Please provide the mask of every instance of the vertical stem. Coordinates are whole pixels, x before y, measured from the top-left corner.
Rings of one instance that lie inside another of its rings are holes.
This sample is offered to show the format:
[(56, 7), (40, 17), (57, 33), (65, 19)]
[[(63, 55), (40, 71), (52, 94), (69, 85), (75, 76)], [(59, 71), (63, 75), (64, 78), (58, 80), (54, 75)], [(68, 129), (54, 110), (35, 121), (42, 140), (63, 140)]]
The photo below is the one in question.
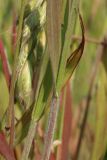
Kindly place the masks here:
[(14, 60), (13, 69), (11, 82), (10, 91), (9, 99), (8, 114), (8, 126), (6, 126), (10, 128), (10, 144), (11, 148), (13, 146), (14, 138), (14, 91), (17, 78), (17, 74), (16, 70), (17, 66), (17, 61), (20, 49), (20, 45), (21, 37), (22, 33), (23, 23), (24, 12), (27, 0), (22, 0), (21, 3), (21, 8), (19, 22), (18, 33), (16, 50)]
[(6, 54), (3, 43), (2, 39), (0, 37), (0, 55), (2, 62), (3, 70), (5, 78), (7, 83), (8, 89), (10, 88), (10, 84), (11, 76), (10, 68)]
[(63, 129), (62, 137), (61, 152), (61, 153), (59, 158), (61, 158), (57, 160), (67, 160), (69, 156), (69, 143), (71, 134), (72, 118), (72, 98), (70, 86), (70, 82), (68, 82), (66, 86), (66, 90), (65, 105), (65, 110), (64, 114)]
[(49, 160), (51, 151), (51, 147), (53, 140), (55, 129), (57, 117), (58, 112), (59, 108), (59, 98), (53, 95), (51, 103), (50, 113), (48, 122), (48, 126), (47, 131), (45, 137), (44, 152), (42, 158), (42, 160)]

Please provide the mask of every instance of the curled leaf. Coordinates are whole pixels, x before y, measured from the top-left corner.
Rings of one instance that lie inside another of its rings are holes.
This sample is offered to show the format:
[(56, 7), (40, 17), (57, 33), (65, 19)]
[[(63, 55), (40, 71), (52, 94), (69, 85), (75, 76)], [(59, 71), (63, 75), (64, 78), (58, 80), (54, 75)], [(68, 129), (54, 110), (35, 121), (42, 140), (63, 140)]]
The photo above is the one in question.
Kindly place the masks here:
[(82, 32), (82, 38), (81, 42), (78, 47), (71, 55), (68, 59), (67, 62), (66, 66), (65, 75), (64, 85), (65, 85), (67, 81), (71, 78), (73, 72), (78, 64), (83, 53), (85, 43), (84, 30), (84, 26), (82, 18), (80, 14), (79, 13), (79, 18), (81, 26)]

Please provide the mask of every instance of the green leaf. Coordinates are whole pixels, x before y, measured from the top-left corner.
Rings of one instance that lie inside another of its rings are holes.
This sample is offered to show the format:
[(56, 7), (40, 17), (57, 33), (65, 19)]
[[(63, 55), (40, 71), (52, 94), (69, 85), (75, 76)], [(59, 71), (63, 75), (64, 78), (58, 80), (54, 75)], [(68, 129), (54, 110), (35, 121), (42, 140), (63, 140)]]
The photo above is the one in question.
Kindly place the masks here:
[[(37, 122), (41, 117), (41, 115), (42, 115), (48, 100), (50, 96), (49, 96), (51, 91), (52, 83), (52, 73), (50, 63), (48, 63), (48, 64), (45, 76), (43, 80), (43, 83), (41, 85), (38, 97), (36, 102), (35, 102), (33, 111), (30, 123), (29, 130), (27, 134), (26, 140), (25, 142), (24, 149), (22, 155), (22, 160), (25, 159), (27, 160), (28, 158), (28, 157), (30, 150), (31, 146), (35, 133)], [(31, 135), (31, 139), (30, 137)]]
[(45, 53), (44, 53), (41, 65), (39, 79), (38, 81), (36, 93), (35, 100), (35, 102), (37, 98), (40, 91), (40, 88), (44, 78), (47, 68), (49, 61), (49, 55), (47, 51), (47, 49), (46, 47)]
[[(45, 77), (46, 71), (46, 70), (51, 70), (51, 67), (50, 67), (47, 69), (47, 66), (49, 66), (49, 56), (46, 49), (46, 53), (45, 54), (44, 52), (44, 54), (41, 67), (40, 72), (37, 88), (35, 99), (35, 104), (34, 104), (29, 108), (30, 109), (26, 111), (23, 116), (17, 124), (16, 127), (16, 132), (17, 134), (15, 144), (17, 144), (23, 140), (26, 136), (28, 132), (29, 127), (31, 118), (35, 120), (39, 120), (44, 110), (46, 103), (47, 100), (50, 93), (49, 91), (48, 93), (46, 88), (45, 88), (46, 90), (44, 91), (44, 86), (47, 81), (47, 86), (49, 81), (51, 82), (52, 80), (51, 81), (52, 77), (52, 73), (51, 75), (51, 79), (49, 80), (50, 76), (49, 75), (49, 79), (47, 75)], [(47, 95), (44, 103), (43, 98), (44, 96), (45, 98), (45, 93), (47, 93)], [(51, 90), (52, 86), (51, 85), (49, 90)], [(32, 110), (33, 108), (33, 112), (32, 114)], [(53, 71), (48, 71), (51, 72)], [(44, 79), (46, 80), (43, 80)]]
[(42, 83), (40, 89), (37, 100), (37, 102), (35, 102), (34, 107), (34, 109), (32, 115), (32, 119), (35, 119), (33, 120), (38, 121), (40, 118), (44, 110), (48, 100), (52, 87), (52, 72), (50, 62), (49, 62), (47, 67), (45, 75)]
[(62, 22), (64, 22), (64, 18), (66, 9), (66, 6), (68, 1), (64, 0), (62, 0)]
[[(62, 52), (61, 55), (59, 68), (58, 73), (57, 81), (57, 85), (56, 89), (57, 87), (57, 92), (60, 92), (61, 88), (62, 88), (63, 80), (65, 76), (64, 73), (65, 73), (66, 63), (68, 57), (70, 52), (71, 38), (71, 37), (73, 33), (76, 20), (77, 14), (76, 9), (78, 8), (79, 4), (79, 0), (72, 0), (72, 3), (68, 3), (72, 5), (68, 7), (71, 9), (69, 10), (68, 19), (68, 23), (65, 35), (65, 36), (64, 40), (65, 38), (64, 44), (61, 45), (63, 45), (61, 49), (62, 49), (61, 52)], [(68, 12), (67, 10), (66, 12)]]
[(16, 134), (15, 145), (19, 144), (21, 141), (22, 143), (22, 141), (26, 136), (27, 135), (30, 124), (32, 109), (32, 107), (30, 107), (24, 114), (22, 117), (15, 126)]
[(60, 56), (61, 34), (61, 0), (47, 0), (47, 40), (49, 53), (52, 67), (53, 77), (55, 84), (56, 82), (56, 80), (58, 68)]

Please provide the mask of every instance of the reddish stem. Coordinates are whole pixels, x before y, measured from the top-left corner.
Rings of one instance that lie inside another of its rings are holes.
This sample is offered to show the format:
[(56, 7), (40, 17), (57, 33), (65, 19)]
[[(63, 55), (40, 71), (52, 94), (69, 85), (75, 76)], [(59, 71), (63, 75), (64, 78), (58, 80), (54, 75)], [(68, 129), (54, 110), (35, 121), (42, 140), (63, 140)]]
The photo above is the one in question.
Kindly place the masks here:
[(54, 153), (51, 153), (50, 158), (50, 160), (56, 160), (55, 155)]
[(15, 159), (14, 155), (13, 150), (12, 151), (8, 144), (6, 140), (5, 136), (3, 132), (1, 132), (0, 135), (0, 154), (4, 156), (2, 157), (5, 157), (6, 160), (15, 160)]
[(4, 47), (2, 39), (0, 37), (0, 54), (2, 62), (3, 70), (6, 80), (8, 88), (10, 88), (10, 84), (11, 76), (9, 66), (8, 61)]
[(65, 105), (64, 120), (63, 134), (62, 137), (62, 143), (59, 149), (60, 149), (60, 152), (61, 154), (59, 158), (61, 159), (59, 160), (64, 160), (68, 159), (69, 148), (69, 144), (71, 133), (72, 115), (72, 99), (70, 87), (70, 83), (68, 81), (66, 88), (66, 98)]

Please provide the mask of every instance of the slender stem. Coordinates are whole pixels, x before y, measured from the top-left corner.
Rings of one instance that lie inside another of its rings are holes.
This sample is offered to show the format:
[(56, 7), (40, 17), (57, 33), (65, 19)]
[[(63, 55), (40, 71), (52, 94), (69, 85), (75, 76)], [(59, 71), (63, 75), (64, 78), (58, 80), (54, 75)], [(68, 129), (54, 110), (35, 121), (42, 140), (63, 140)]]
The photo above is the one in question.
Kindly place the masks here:
[(71, 134), (72, 118), (72, 98), (70, 86), (70, 82), (68, 82), (66, 86), (66, 90), (65, 105), (65, 109), (64, 113), (63, 126), (62, 138), (61, 151), (60, 159), (57, 160), (67, 160), (69, 156), (69, 143)]
[(11, 148), (13, 146), (14, 138), (14, 91), (17, 78), (17, 74), (16, 70), (17, 66), (17, 61), (20, 49), (21, 36), (22, 34), (23, 22), (24, 12), (27, 0), (22, 0), (21, 3), (21, 8), (19, 22), (18, 33), (17, 42), (15, 55), (14, 59), (13, 70), (11, 82), (10, 91), (9, 99), (8, 114), (8, 127), (11, 128), (10, 133), (10, 144)]
[(50, 113), (48, 122), (48, 126), (47, 131), (45, 137), (44, 152), (43, 153), (42, 160), (49, 160), (51, 151), (51, 147), (53, 140), (55, 129), (57, 117), (58, 112), (59, 108), (59, 98), (53, 95), (51, 103)]
[(92, 75), (91, 75), (89, 88), (88, 95), (87, 97), (85, 110), (83, 119), (81, 127), (81, 129), (79, 137), (76, 151), (75, 155), (74, 160), (78, 160), (80, 150), (83, 136), (84, 134), (86, 124), (89, 110), (89, 108), (91, 100), (91, 96), (95, 80), (95, 79), (98, 69), (103, 53), (103, 47), (101, 47), (98, 54), (97, 55), (94, 66), (93, 65)]

